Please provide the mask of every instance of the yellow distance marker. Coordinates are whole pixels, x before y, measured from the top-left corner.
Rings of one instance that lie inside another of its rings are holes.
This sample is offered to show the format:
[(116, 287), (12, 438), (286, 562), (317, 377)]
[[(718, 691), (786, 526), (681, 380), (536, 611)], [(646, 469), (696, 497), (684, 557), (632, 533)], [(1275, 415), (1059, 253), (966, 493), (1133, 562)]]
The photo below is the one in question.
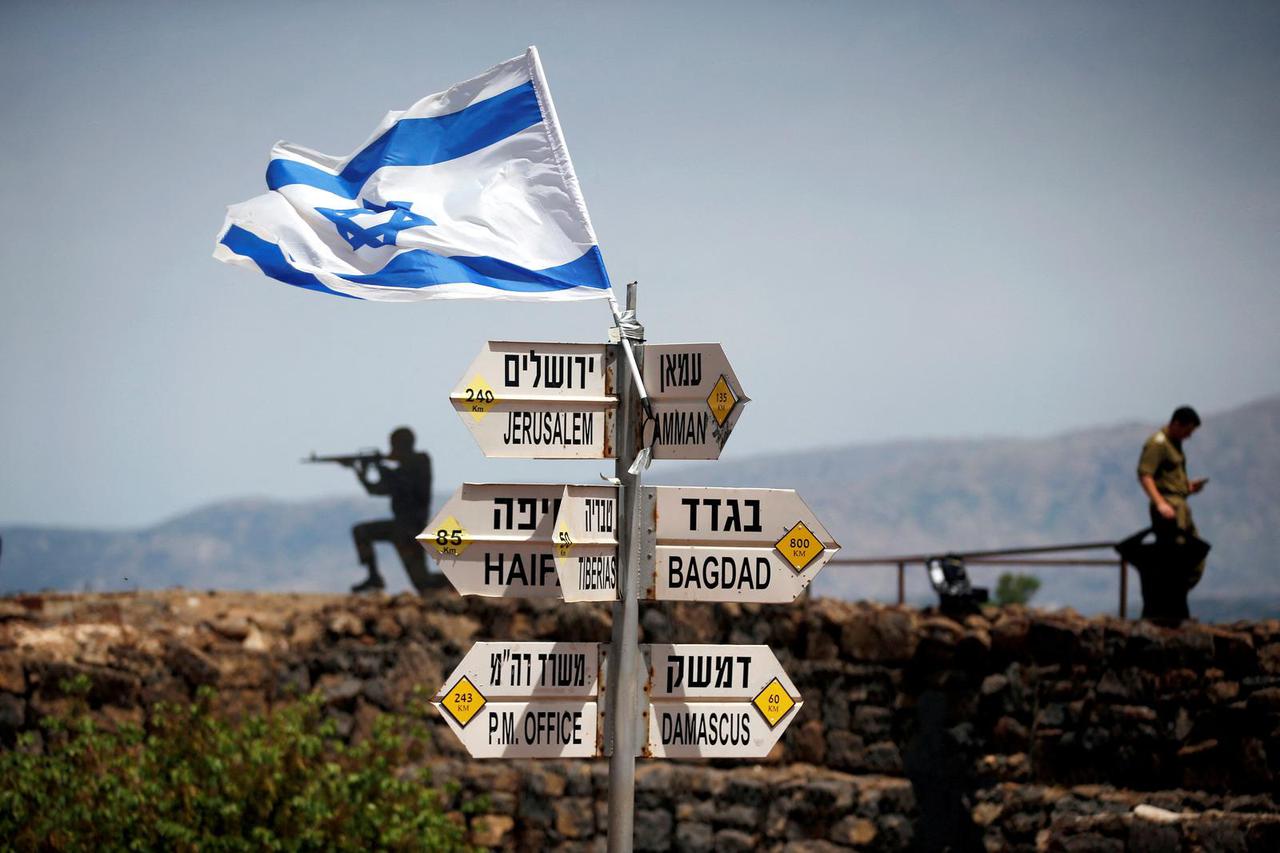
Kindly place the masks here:
[(802, 521), (798, 521), (775, 543), (775, 547), (791, 567), (798, 573), (802, 572), (814, 559), (824, 551), (824, 546), (818, 538)]
[(476, 421), (482, 420), (492, 406), (499, 402), (492, 388), (478, 373), (469, 384), (464, 388), (466, 409)]
[(459, 557), (465, 551), (472, 541), (471, 537), (454, 516), (449, 515), (434, 532), (434, 537), (431, 541), (437, 553), (441, 556)]
[(486, 699), (464, 675), (445, 696), (440, 704), (460, 726), (465, 727), (469, 722), (483, 707), (486, 703)]
[(707, 402), (712, 414), (718, 425), (723, 426), (728, 416), (737, 402), (736, 396), (723, 375), (721, 375), (707, 398)]
[(776, 676), (754, 699), (752, 703), (772, 729), (796, 704)]

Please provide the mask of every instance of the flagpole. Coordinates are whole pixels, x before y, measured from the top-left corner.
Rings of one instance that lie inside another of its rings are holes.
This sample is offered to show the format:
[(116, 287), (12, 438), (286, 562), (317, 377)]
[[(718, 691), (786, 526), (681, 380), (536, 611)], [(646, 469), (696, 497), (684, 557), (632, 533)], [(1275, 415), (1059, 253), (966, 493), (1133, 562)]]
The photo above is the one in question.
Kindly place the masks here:
[(616, 475), (618, 486), (618, 599), (613, 606), (612, 637), (607, 660), (605, 714), (607, 743), (612, 745), (609, 774), (608, 849), (612, 853), (631, 853), (634, 841), (635, 760), (640, 747), (641, 697), (639, 686), (638, 607), (640, 523), (640, 466), (635, 465), (639, 441), (635, 418), (639, 412), (638, 399), (647, 402), (643, 381), (632, 347), (632, 338), (638, 344), (643, 342), (643, 327), (635, 321), (636, 282), (627, 286), (627, 312), (624, 318), (611, 294), (610, 301), (619, 333), (620, 343), (631, 369), (620, 373), (618, 383), (618, 409), (616, 419)]
[[(621, 342), (631, 370), (631, 374), (636, 384), (639, 398), (647, 411), (651, 403), (629, 337), (625, 334), (624, 317), (620, 310), (611, 288), (609, 294), (609, 303), (616, 325), (620, 331)], [(637, 325), (639, 329), (639, 340), (643, 341), (643, 328), (635, 320), (635, 293), (638, 283), (633, 281), (627, 284), (627, 291), (628, 311), (631, 316), (625, 319)]]

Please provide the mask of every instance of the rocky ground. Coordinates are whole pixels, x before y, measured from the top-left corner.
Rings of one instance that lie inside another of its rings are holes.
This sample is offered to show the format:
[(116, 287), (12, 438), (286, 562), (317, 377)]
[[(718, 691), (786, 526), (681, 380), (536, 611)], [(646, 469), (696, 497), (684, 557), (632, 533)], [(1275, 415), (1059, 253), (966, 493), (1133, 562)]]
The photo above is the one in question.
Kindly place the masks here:
[[(1280, 621), (1164, 629), (1139, 622), (1010, 608), (960, 622), (904, 608), (815, 599), (789, 606), (654, 605), (643, 608), (642, 640), (769, 644), (806, 699), (807, 704), (765, 762), (641, 762), (637, 778), (636, 847), (647, 850), (830, 849), (1221, 850), (1280, 850)], [(449, 591), (430, 597), (337, 596), (170, 591), (127, 594), (27, 596), (0, 600), (0, 744), (67, 706), (57, 684), (70, 674), (88, 675), (94, 712), (107, 721), (141, 721), (155, 701), (187, 699), (200, 684), (217, 686), (219, 707), (230, 716), (263, 710), (301, 690), (319, 690), (344, 736), (361, 737), (379, 712), (404, 713), (418, 687), (432, 693), (473, 642), (480, 639), (608, 641), (611, 614), (606, 606), (463, 600)], [(484, 814), (463, 814), (477, 843), (521, 849), (598, 847), (605, 836), (606, 762), (471, 761), (440, 721), (428, 763), (436, 781), (457, 781), (456, 805), (485, 792), (490, 805)]]

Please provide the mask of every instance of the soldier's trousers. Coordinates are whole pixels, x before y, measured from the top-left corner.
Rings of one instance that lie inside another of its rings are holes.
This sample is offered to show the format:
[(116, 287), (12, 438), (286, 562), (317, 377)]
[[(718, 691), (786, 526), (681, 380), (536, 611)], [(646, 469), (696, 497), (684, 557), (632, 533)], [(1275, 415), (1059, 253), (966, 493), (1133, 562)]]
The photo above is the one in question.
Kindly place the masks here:
[[(1163, 518), (1154, 506), (1150, 507), (1152, 526), (1157, 542), (1164, 542), (1182, 545), (1186, 543), (1186, 536), (1199, 537), (1188, 503), (1184, 498), (1169, 497), (1165, 498), (1176, 511), (1175, 519), (1170, 520)], [(1185, 588), (1188, 592), (1197, 585), (1204, 573), (1206, 561), (1202, 560), (1186, 572)]]
[(394, 546), (415, 589), (420, 592), (426, 590), (430, 584), (426, 563), (425, 551), (415, 538), (425, 525), (425, 521), (387, 519), (360, 523), (353, 527), (352, 533), (359, 560), (367, 569), (371, 578), (380, 578), (376, 563), (375, 542), (389, 542)]

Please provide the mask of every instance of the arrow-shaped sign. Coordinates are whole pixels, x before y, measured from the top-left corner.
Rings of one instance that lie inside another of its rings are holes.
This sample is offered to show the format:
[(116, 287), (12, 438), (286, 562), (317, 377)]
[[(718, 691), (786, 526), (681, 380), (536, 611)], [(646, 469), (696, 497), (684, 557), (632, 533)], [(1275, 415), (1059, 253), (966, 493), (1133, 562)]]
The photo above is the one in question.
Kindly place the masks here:
[[(566, 486), (559, 484), (463, 484), (417, 538), (457, 590), (464, 595), (553, 598), (561, 596), (553, 539), (556, 521)], [(617, 487), (607, 485), (570, 487), (577, 499), (592, 503), (601, 518), (614, 518)], [(616, 539), (611, 555), (605, 554), (616, 567)]]
[(655, 600), (728, 601), (779, 603), (792, 601), (804, 590), (840, 546), (794, 490), (685, 487), (658, 487), (645, 490), (646, 512), (653, 512), (656, 544), (652, 574), (644, 573), (647, 583), (646, 597)]
[[(658, 486), (642, 488), (640, 497), (648, 540), (640, 543), (640, 569), (643, 597), (652, 600), (729, 601), (783, 603), (796, 599), (840, 547), (794, 490)], [(587, 555), (597, 559), (616, 553), (616, 533), (591, 529), (589, 498), (570, 489), (563, 496), (555, 524), (557, 541), (556, 562), (563, 594), (566, 601), (611, 600), (616, 598), (616, 574), (584, 573)]]
[[(473, 361), (450, 394), (451, 403), (487, 457), (526, 458), (612, 458), (615, 454), (615, 416), (618, 404), (615, 380), (615, 350), (606, 344), (489, 341)], [(643, 357), (645, 383), (651, 399), (653, 417), (645, 419), (642, 440), (658, 459), (717, 459), (748, 400), (719, 343), (647, 344)]]
[[(472, 647), (432, 701), (473, 757), (591, 757), (603, 754), (598, 697), (607, 643), (479, 642)], [(654, 758), (761, 757), (767, 755), (803, 705), (800, 694), (766, 645), (651, 644), (639, 647), (647, 664), (644, 690), (649, 698), (648, 741), (641, 754)]]
[(487, 457), (526, 458), (612, 458), (614, 454), (614, 417), (618, 403), (615, 389), (613, 350), (602, 344), (489, 341), (473, 361), (450, 395), (451, 402)]
[[(616, 522), (616, 487), (565, 486), (555, 524), (555, 559), (563, 597), (568, 601), (612, 601), (617, 599), (617, 570), (618, 556)], [(602, 488), (611, 490), (608, 498), (600, 498)]]
[(647, 754), (653, 757), (682, 758), (731, 757), (735, 758), (766, 757), (803, 704), (799, 693), (767, 645), (743, 645), (652, 644), (640, 647), (648, 660), (650, 710)]
[(592, 757), (601, 754), (598, 696), (601, 646), (595, 643), (481, 642), (474, 644), (432, 701), (473, 757)]
[(644, 446), (652, 447), (654, 459), (717, 459), (748, 399), (719, 343), (700, 344), (647, 344), (643, 354), (645, 387), (652, 401), (653, 419), (647, 422), (642, 439)]

